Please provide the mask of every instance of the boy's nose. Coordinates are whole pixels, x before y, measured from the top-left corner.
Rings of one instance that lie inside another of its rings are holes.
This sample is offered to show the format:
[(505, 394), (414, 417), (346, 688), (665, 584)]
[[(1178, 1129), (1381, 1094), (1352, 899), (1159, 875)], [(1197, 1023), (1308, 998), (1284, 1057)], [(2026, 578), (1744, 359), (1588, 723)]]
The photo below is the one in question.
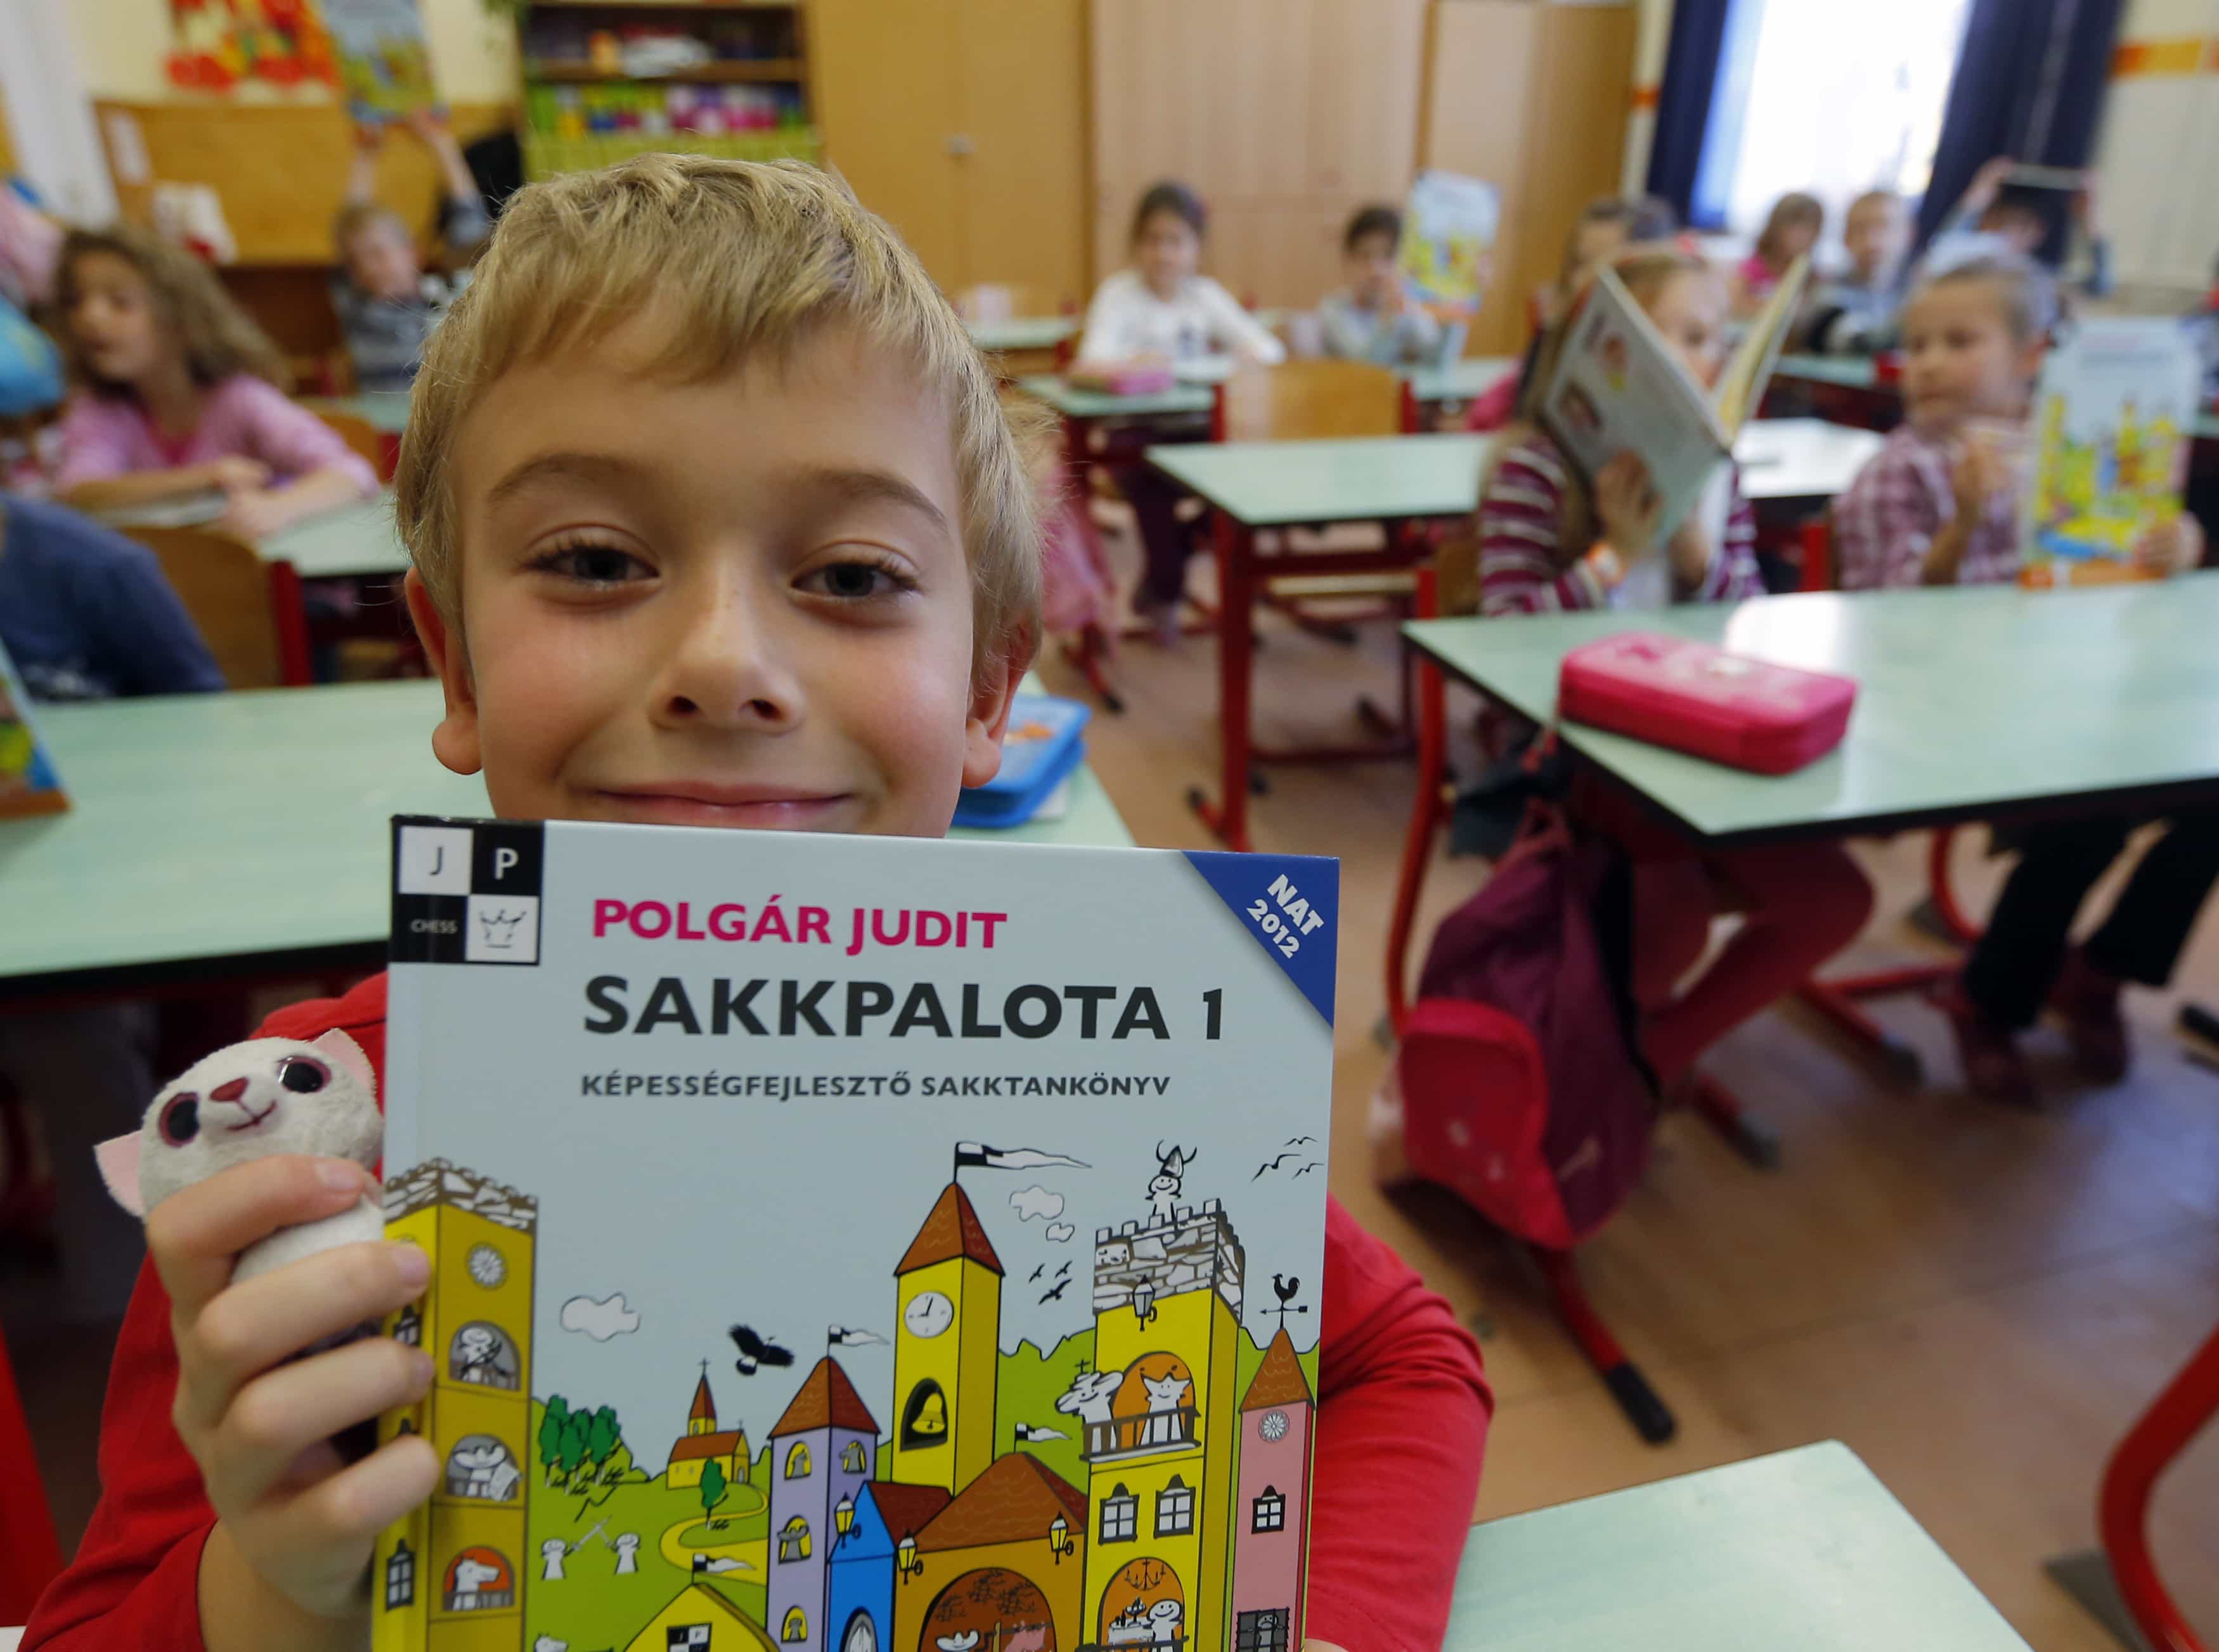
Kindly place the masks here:
[(671, 655), (659, 686), (658, 715), (674, 723), (768, 731), (786, 729), (799, 721), (802, 695), (778, 631), (779, 615), (763, 611), (751, 593), (740, 592), (700, 606)]
[(248, 1080), (243, 1077), (235, 1078), (213, 1089), (208, 1092), (212, 1099), (226, 1102), (237, 1102), (245, 1093), (248, 1086)]

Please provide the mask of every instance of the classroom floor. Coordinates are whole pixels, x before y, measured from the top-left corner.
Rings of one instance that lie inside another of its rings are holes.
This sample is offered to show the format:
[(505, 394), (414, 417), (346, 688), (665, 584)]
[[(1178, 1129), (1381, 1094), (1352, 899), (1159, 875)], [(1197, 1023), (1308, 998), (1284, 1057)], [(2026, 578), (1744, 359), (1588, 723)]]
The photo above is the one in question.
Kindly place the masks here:
[[(1885, 1004), (1880, 1016), (1919, 1047), (1936, 1078), (1924, 1092), (1894, 1092), (1833, 1037), (1794, 1011), (1769, 1012), (1723, 1043), (1711, 1066), (1781, 1133), (1786, 1161), (1770, 1174), (1750, 1169), (1691, 1117), (1667, 1119), (1648, 1183), (1582, 1255), (1594, 1299), (1680, 1419), (1679, 1438), (1662, 1450), (1639, 1442), (1544, 1307), (1535, 1282), (1451, 1199), (1381, 1195), (1365, 1176), (1364, 1113), (1386, 1058), (1372, 1034), (1383, 1008), (1382, 947), (1412, 785), (1407, 764), (1277, 769), (1251, 815), (1256, 848), (1338, 854), (1344, 861), (1333, 1186), (1357, 1216), (1401, 1249), (1479, 1331), (1500, 1401), (1476, 1517), (1503, 1515), (1832, 1437), (1855, 1449), (2039, 1652), (2107, 1652), (2115, 1643), (2041, 1572), (2043, 1560), (2092, 1543), (2095, 1485), (2109, 1449), (2219, 1318), (2219, 1075), (2184, 1060), (2170, 1030), (2172, 999), (2136, 998), (2140, 1060), (2130, 1080), (2110, 1091), (2071, 1090), (2054, 1034), (2036, 1045), (2058, 1098), (2038, 1117), (1978, 1103), (1957, 1091), (1944, 1028), (1914, 1002)], [(1130, 709), (1091, 725), (1091, 759), (1139, 842), (1157, 847), (1215, 847), (1182, 803), (1188, 786), (1216, 779), (1215, 648), (1194, 637), (1170, 653), (1134, 644), (1114, 674)], [(1347, 649), (1271, 624), (1258, 667), (1259, 737), (1326, 742), (1352, 738), (1354, 696), (1391, 692), (1393, 651), (1383, 625)], [(65, 1543), (74, 1541), (96, 1494), (90, 1454), (106, 1343), (97, 1330), (14, 1345)], [(2155, 1525), (2160, 1558), (2190, 1618), (2219, 1632), (2219, 1429), (2211, 1430), (2160, 1487)], [(1879, 885), (1880, 915), (1852, 957), (1873, 964), (1925, 956), (1925, 945), (1899, 922), (1924, 891), (1924, 835), (1858, 850)], [(2179, 986), (2219, 1005), (2219, 921), (2206, 914)], [(1419, 933), (1478, 882), (1476, 862), (1439, 860)], [(1073, 673), (1049, 659), (1041, 674), (1058, 692), (1084, 692)], [(1960, 856), (1967, 893), (1985, 891), (1976, 849)]]

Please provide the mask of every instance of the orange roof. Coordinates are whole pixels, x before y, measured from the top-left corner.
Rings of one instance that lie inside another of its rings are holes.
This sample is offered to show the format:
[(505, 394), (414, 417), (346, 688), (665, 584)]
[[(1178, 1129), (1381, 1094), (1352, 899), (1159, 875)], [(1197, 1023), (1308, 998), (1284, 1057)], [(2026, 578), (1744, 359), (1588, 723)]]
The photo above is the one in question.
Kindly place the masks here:
[(1083, 1538), (1088, 1523), (1088, 1498), (1028, 1453), (1014, 1452), (997, 1459), (916, 1535), (919, 1548), (935, 1550), (959, 1549), (1046, 1537), (1054, 1519), (1060, 1513), (1068, 1529)]
[(877, 1424), (838, 1363), (829, 1355), (819, 1361), (768, 1438), (774, 1438), (831, 1427), (862, 1432), (875, 1437), (879, 1431)]
[(674, 1444), (669, 1454), (669, 1461), (675, 1462), (712, 1457), (721, 1457), (746, 1450), (745, 1432), (737, 1430), (686, 1437)]
[(896, 1269), (896, 1276), (960, 1256), (978, 1263), (1000, 1276), (1004, 1270), (974, 1209), (960, 1187), (953, 1182), (945, 1189)]
[(1268, 1346), (1262, 1363), (1239, 1407), (1243, 1413), (1278, 1406), (1310, 1404), (1313, 1397), (1309, 1383), (1283, 1326)]
[(873, 1481), (867, 1488), (892, 1541), (898, 1543), (905, 1537), (916, 1535), (952, 1500), (947, 1489), (935, 1486), (916, 1486), (885, 1481)]
[(706, 1382), (705, 1373), (699, 1380), (688, 1416), (689, 1421), (708, 1421), (713, 1425), (717, 1415), (712, 1394)]

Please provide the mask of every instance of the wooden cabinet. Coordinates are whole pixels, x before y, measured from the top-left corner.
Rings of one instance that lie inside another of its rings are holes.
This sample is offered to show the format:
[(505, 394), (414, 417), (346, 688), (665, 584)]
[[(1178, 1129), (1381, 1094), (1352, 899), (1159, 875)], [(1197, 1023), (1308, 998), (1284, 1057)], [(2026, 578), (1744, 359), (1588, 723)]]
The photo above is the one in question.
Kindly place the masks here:
[(1469, 354), (1514, 355), (1529, 336), (1528, 301), (1534, 289), (1556, 276), (1571, 227), (1590, 199), (1619, 191), (1638, 22), (1633, 4), (1541, 4), (1538, 0), (1434, 0), (1420, 146), (1423, 165), (1487, 178), (1501, 192), (1502, 228), (1495, 252), (1494, 281), (1468, 339)]
[(949, 293), (988, 282), (1017, 288), (1021, 309), (1046, 314), (1086, 298), (1085, 0), (809, 0), (813, 77), (826, 160), (845, 177), (864, 203), (892, 220)]
[(1402, 201), (1413, 177), (1426, 0), (1093, 0), (1091, 9), (1094, 270), (1097, 280), (1126, 263), (1130, 214), (1140, 194), (1158, 178), (1176, 177), (1199, 190), (1214, 214), (1207, 267), (1237, 295), (1268, 306), (1309, 306), (1339, 281), (1339, 235), (1347, 217), (1364, 203)]

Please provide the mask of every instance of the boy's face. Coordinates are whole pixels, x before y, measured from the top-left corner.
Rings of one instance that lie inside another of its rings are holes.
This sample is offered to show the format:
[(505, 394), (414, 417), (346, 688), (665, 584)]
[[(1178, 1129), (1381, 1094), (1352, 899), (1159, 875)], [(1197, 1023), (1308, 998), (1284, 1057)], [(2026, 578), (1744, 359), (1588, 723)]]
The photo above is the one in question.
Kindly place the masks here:
[(380, 300), (401, 301), (415, 294), (421, 275), (420, 261), (411, 239), (395, 223), (381, 219), (368, 223), (350, 238), (345, 250), (349, 278), (358, 290)]
[(1986, 281), (1941, 282), (1924, 291), (1906, 308), (1903, 321), (1903, 381), (1906, 417), (1913, 426), (1931, 436), (1947, 435), (1967, 418), (2013, 418), (2023, 415), (2029, 384), (2040, 369), (2042, 340), (2017, 341), (2011, 332), (2005, 295)]
[(1869, 280), (1886, 273), (1901, 257), (1908, 240), (1908, 219), (1899, 202), (1866, 200), (1853, 206), (1846, 219), (1843, 233), (1845, 247), (1859, 276)]
[(570, 347), (502, 376), (460, 427), (452, 458), (460, 550), (461, 626), (449, 632), (412, 574), (410, 600), (445, 686), (449, 711), (433, 737), (439, 759), (458, 773), (483, 772), (492, 807), (502, 817), (737, 826), (938, 836), (947, 830), (960, 788), (994, 775), (1015, 674), (1004, 663), (973, 687), (973, 587), (963, 543), (950, 420), (913, 371), (836, 328), (799, 342), (785, 362), (757, 359), (722, 379), (682, 385), (643, 370), (662, 334), (650, 320), (635, 320), (592, 348)]
[(1390, 302), (1399, 288), (1395, 239), (1382, 232), (1362, 236), (1344, 255), (1347, 284), (1360, 303), (1373, 309)]

